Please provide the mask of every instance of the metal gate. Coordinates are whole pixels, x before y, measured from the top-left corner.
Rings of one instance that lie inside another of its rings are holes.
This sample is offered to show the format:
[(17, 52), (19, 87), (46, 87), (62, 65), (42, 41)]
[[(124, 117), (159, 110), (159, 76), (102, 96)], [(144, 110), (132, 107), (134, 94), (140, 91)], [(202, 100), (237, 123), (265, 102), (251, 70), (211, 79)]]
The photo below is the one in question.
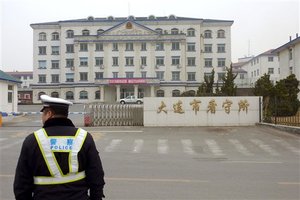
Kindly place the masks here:
[(84, 107), (85, 114), (84, 119), (85, 126), (143, 126), (143, 105), (135, 105), (107, 104), (103, 104), (93, 103), (91, 104), (86, 104)]

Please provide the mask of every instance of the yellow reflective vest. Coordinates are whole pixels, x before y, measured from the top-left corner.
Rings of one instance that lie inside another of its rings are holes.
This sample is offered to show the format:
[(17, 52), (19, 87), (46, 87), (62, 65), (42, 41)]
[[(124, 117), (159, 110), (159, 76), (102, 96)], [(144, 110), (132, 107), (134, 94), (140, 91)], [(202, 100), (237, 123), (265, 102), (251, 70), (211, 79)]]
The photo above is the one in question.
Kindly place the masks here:
[[(42, 154), (51, 176), (34, 176), (34, 184), (39, 185), (63, 184), (77, 181), (85, 178), (85, 171), (78, 172), (78, 168), (79, 170), (78, 158), (77, 156), (85, 140), (87, 133), (85, 130), (79, 128), (74, 136), (48, 136), (44, 128), (43, 128), (33, 133), (37, 141)], [(68, 161), (69, 165), (69, 173), (64, 175), (56, 159), (54, 153), (57, 152), (69, 152), (69, 157)]]

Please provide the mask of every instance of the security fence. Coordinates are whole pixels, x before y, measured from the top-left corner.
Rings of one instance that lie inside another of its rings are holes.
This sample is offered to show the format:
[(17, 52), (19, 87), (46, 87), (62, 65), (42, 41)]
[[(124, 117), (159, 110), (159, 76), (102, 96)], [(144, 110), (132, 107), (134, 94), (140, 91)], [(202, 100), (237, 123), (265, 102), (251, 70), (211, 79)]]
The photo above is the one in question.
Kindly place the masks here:
[(89, 104), (86, 104), (84, 107), (85, 116), (84, 117), (84, 122), (85, 126), (143, 126), (143, 105), (132, 105), (124, 104), (126, 105), (116, 104), (106, 104), (93, 103)]
[(271, 117), (271, 123), (283, 125), (290, 126), (295, 126), (300, 127), (300, 113), (299, 111), (295, 114), (297, 115), (292, 116), (288, 116), (282, 117), (275, 116)]

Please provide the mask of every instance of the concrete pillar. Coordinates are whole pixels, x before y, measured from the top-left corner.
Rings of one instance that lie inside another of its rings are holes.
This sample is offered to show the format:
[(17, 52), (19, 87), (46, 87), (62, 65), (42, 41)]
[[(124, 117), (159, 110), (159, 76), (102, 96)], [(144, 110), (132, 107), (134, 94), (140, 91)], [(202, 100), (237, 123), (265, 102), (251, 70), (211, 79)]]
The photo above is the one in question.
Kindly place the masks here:
[(104, 87), (102, 84), (100, 87), (100, 101), (103, 102), (104, 102), (105, 98), (104, 93), (105, 95), (104, 91)]
[(150, 90), (151, 89), (150, 93), (150, 97), (155, 97), (155, 93), (154, 86), (152, 84), (151, 86)]
[(137, 99), (138, 95), (138, 85), (134, 85), (134, 95)]
[(116, 95), (117, 93), (116, 101), (119, 102), (120, 98), (120, 85), (116, 85)]

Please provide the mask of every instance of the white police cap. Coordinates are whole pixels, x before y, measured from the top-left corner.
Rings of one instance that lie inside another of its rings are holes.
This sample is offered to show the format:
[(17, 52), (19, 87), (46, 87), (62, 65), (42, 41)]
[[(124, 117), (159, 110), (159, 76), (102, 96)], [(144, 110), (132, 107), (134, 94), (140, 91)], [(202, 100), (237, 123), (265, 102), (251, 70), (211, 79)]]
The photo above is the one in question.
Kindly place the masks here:
[(64, 99), (51, 97), (47, 95), (41, 95), (40, 98), (43, 104), (43, 107), (40, 112), (44, 112), (42, 111), (46, 108), (51, 108), (49, 107), (53, 108), (64, 109), (68, 109), (70, 105), (74, 104), (73, 103)]

